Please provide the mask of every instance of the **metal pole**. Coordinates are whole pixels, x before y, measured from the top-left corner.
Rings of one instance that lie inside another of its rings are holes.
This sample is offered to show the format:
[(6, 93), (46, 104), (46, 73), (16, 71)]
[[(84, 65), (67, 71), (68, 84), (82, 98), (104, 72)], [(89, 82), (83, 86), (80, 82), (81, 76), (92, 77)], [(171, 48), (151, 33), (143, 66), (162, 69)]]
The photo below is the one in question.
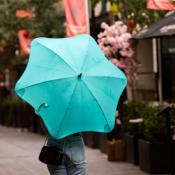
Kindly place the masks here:
[(152, 40), (153, 57), (153, 69), (155, 82), (155, 86), (156, 96), (156, 100), (158, 100), (158, 96), (159, 92), (158, 87), (158, 58), (157, 49), (157, 45), (156, 41), (157, 41), (154, 37)]
[(158, 60), (158, 94), (159, 100), (162, 104), (163, 101), (162, 88), (162, 60), (161, 56), (162, 58), (161, 53), (161, 42), (159, 37), (157, 40), (157, 44), (158, 48), (157, 46)]
[(127, 26), (128, 24), (128, 1), (127, 0), (123, 0), (123, 5), (124, 3), (123, 8), (124, 9), (123, 12), (124, 18), (124, 22), (125, 22)]

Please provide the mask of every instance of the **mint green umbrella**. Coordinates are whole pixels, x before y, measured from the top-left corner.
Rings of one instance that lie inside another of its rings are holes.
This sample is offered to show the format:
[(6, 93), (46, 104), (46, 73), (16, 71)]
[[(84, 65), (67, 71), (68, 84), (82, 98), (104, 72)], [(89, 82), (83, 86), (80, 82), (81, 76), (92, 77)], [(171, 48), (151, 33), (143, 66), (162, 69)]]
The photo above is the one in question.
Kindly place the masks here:
[(127, 81), (123, 72), (116, 67), (106, 58), (93, 38), (88, 35), (82, 34), (80, 35), (68, 38), (37, 38), (32, 41), (29, 61), (25, 71), (16, 84), (15, 90), (18, 96), (31, 105), (36, 110), (43, 120), (50, 134), (57, 139), (64, 137), (77, 132), (86, 131), (109, 132), (113, 129), (115, 121), (115, 111), (121, 94), (126, 85)]

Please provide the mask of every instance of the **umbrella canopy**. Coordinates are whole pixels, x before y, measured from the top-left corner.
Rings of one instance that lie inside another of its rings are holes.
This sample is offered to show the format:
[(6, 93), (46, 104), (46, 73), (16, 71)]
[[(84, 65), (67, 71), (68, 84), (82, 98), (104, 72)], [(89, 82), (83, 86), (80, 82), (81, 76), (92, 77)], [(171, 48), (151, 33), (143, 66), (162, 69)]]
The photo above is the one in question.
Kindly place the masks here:
[(127, 81), (124, 73), (112, 64), (104, 55), (93, 38), (86, 34), (82, 34), (73, 37), (56, 39), (57, 38), (37, 38), (32, 41), (29, 61), (25, 71), (16, 84), (15, 90), (18, 96), (20, 97), (32, 106), (38, 113), (41, 117), (51, 135), (56, 138), (61, 138), (77, 132), (86, 131), (108, 132), (113, 129), (115, 121), (115, 113), (118, 101), (122, 92), (126, 85)]
[(166, 36), (170, 36), (175, 35), (175, 12), (173, 12), (173, 13), (169, 15), (164, 17), (163, 19), (149, 27), (145, 29), (144, 29), (137, 34), (136, 35), (134, 38), (137, 39), (143, 39), (157, 37)]

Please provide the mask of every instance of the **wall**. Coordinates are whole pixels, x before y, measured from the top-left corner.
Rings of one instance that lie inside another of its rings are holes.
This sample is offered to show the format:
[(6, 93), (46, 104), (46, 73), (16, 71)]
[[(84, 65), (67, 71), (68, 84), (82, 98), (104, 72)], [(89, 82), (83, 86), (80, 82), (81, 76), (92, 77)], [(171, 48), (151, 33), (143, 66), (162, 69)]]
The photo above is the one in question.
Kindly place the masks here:
[(136, 81), (135, 99), (138, 100), (146, 100), (144, 101), (151, 100), (156, 100), (157, 96), (156, 91), (156, 82), (155, 75), (153, 69), (153, 52), (152, 43), (152, 39), (148, 39), (144, 40), (138, 40), (138, 42), (136, 50), (136, 56), (140, 63), (141, 63), (141, 67), (139, 69), (139, 78), (137, 82)]

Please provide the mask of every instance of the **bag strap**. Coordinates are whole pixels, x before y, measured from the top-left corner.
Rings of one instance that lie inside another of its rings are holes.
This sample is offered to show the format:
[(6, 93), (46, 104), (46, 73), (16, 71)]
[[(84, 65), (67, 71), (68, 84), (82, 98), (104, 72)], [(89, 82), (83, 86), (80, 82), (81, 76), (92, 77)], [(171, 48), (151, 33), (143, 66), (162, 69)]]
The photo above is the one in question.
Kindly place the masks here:
[[(67, 138), (65, 138), (63, 142), (63, 146), (61, 150), (62, 153), (64, 153), (66, 141), (67, 141)], [(48, 136), (47, 134), (44, 142), (44, 145), (42, 146), (46, 146), (46, 142), (48, 141)]]
[(46, 146), (46, 143), (48, 139), (48, 135), (47, 134), (44, 142), (44, 145), (42, 146)]
[[(63, 143), (63, 147), (61, 151), (64, 152), (65, 147), (65, 143), (67, 139), (64, 139)], [(46, 146), (46, 142), (48, 141), (48, 136), (47, 134), (44, 142), (44, 145), (42, 146)]]

